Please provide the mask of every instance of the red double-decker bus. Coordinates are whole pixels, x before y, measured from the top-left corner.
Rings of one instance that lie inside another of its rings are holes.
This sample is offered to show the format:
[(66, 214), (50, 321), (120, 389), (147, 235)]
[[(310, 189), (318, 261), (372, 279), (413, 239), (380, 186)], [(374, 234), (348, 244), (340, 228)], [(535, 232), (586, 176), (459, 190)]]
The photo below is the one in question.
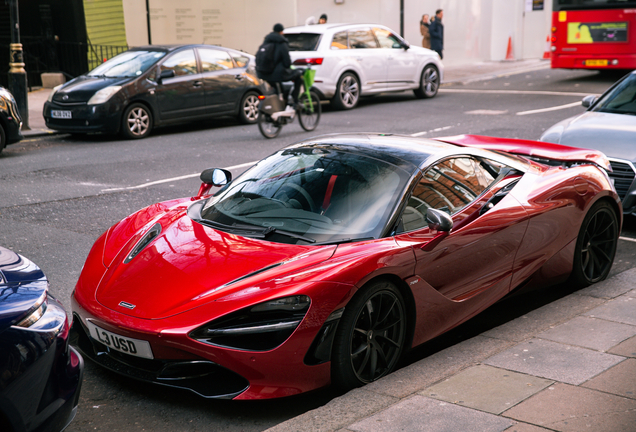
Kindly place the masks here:
[(553, 0), (553, 10), (551, 34), (551, 68), (588, 69), (636, 69), (636, 0)]

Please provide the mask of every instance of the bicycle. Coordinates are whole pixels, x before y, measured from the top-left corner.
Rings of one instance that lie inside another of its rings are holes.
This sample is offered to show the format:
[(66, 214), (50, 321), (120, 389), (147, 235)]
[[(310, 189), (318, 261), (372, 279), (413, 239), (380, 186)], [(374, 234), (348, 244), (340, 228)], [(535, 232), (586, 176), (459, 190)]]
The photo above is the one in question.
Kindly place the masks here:
[(317, 126), (320, 120), (321, 112), (321, 108), (319, 96), (316, 92), (310, 90), (313, 84), (315, 74), (315, 70), (308, 68), (303, 71), (304, 92), (301, 92), (298, 104), (294, 106), (285, 103), (285, 97), (279, 83), (276, 83), (277, 94), (263, 96), (259, 96), (260, 102), (259, 107), (258, 126), (260, 131), (263, 136), (269, 139), (274, 138), (278, 136), (283, 126), (292, 122), (297, 115), (302, 128), (306, 131), (313, 131)]

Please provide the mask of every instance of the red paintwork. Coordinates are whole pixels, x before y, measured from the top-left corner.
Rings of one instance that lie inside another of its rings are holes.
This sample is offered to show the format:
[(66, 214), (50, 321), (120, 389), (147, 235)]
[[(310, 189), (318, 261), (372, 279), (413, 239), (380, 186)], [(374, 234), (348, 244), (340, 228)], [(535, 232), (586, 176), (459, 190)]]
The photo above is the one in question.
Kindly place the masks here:
[[(520, 177), (517, 173), (503, 180), (453, 218), (455, 225), (449, 236), (443, 236), (427, 228), (393, 237), (337, 245), (313, 246), (280, 244), (223, 233), (194, 222), (185, 214), (190, 198), (155, 204), (120, 221), (98, 239), (89, 254), (73, 295), (72, 308), (84, 323), (89, 319), (102, 328), (126, 336), (149, 341), (156, 359), (208, 359), (245, 377), (251, 385), (235, 399), (258, 399), (290, 396), (330, 384), (330, 362), (308, 367), (302, 359), (330, 313), (346, 306), (357, 290), (376, 277), (390, 278), (401, 289), (411, 315), (412, 346), (421, 344), (469, 319), (527, 281), (538, 283), (559, 281), (571, 272), (574, 243), (587, 210), (599, 199), (607, 199), (615, 205), (621, 222), (620, 202), (605, 173), (593, 164), (602, 160), (602, 155), (589, 150), (572, 149), (552, 144), (471, 136), (439, 139), (462, 146), (487, 148), (568, 160), (589, 157), (588, 163), (566, 169), (531, 163), (517, 185), (498, 205), (478, 218), (479, 209), (503, 186)], [(269, 352), (252, 352), (211, 346), (188, 338), (188, 332), (216, 318), (254, 304), (295, 294), (309, 295), (312, 305), (301, 324), (287, 341)], [(122, 262), (143, 234), (157, 222), (162, 225), (162, 233), (129, 264)], [(236, 282), (240, 277), (278, 262), (286, 263)], [(121, 300), (137, 305), (133, 311), (117, 305)], [(458, 147), (457, 153), (465, 154), (466, 150)]]
[[(632, 8), (620, 9), (566, 11), (566, 19), (563, 23), (559, 21), (559, 11), (553, 11), (552, 18), (551, 46), (555, 49), (551, 53), (551, 68), (586, 69), (636, 69), (636, 9)], [(628, 22), (627, 42), (604, 42), (567, 44), (568, 22), (594, 23), (605, 22)], [(583, 64), (587, 60), (608, 60), (607, 66), (589, 65)], [(613, 65), (611, 60), (618, 60), (618, 64)]]

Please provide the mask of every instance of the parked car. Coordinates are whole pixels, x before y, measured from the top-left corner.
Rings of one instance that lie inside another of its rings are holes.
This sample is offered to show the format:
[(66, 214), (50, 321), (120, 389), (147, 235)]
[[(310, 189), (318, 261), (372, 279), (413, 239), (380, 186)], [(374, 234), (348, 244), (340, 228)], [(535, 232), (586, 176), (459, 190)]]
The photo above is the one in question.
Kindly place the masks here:
[(599, 150), (606, 154), (610, 161), (612, 170), (609, 174), (622, 201), (624, 212), (628, 214), (636, 214), (636, 145), (636, 70), (625, 76), (609, 88), (600, 98), (593, 95), (583, 98), (582, 105), (588, 108), (586, 112), (569, 118), (554, 125), (544, 132), (539, 140), (543, 141)]
[(54, 432), (62, 431), (73, 419), (77, 409), (83, 373), (83, 358), (68, 342), (70, 324), (62, 304), (48, 292), (49, 282), (40, 268), (28, 259), (0, 246), (0, 430), (4, 432), (21, 432), (25, 431)]
[(428, 49), (411, 45), (396, 33), (387, 27), (375, 24), (324, 24), (288, 28), (283, 32), (290, 44), (290, 55), (294, 65), (301, 67), (309, 65), (316, 70), (314, 89), (318, 91), (322, 99), (329, 99), (339, 109), (351, 109), (357, 105), (361, 96), (371, 95), (384, 92), (412, 90), (417, 98), (430, 98), (436, 95), (443, 77), (443, 66), (437, 53)]
[(124, 137), (133, 139), (147, 137), (154, 127), (176, 123), (226, 115), (237, 116), (242, 123), (249, 124), (256, 122), (258, 114), (258, 95), (264, 94), (264, 84), (256, 77), (254, 56), (230, 49), (205, 45), (183, 45), (179, 46), (150, 46), (134, 48), (116, 56), (87, 73), (53, 89), (43, 109), (46, 126), (51, 129), (71, 133), (103, 132), (108, 133), (121, 132)]
[(12, 94), (6, 89), (0, 86), (0, 153), (9, 144), (10, 144), (20, 141), (23, 137), (21, 133), (22, 121), (16, 102)]
[[(154, 204), (116, 223), (92, 246), (72, 297), (73, 329), (80, 351), (97, 363), (130, 378), (189, 390), (208, 398), (263, 399), (294, 395), (333, 383), (346, 389), (372, 382), (393, 371), (404, 352), (451, 329), (490, 306), (517, 287), (571, 280), (574, 285), (585, 286), (606, 278), (611, 267), (622, 222), (621, 204), (606, 174), (607, 161), (602, 153), (531, 141), (471, 136), (462, 136), (435, 141), (405, 136), (353, 134), (318, 137), (279, 150), (233, 180), (228, 170), (210, 168), (201, 174), (202, 184), (196, 196)], [(209, 195), (212, 186), (222, 187), (213, 195)]]

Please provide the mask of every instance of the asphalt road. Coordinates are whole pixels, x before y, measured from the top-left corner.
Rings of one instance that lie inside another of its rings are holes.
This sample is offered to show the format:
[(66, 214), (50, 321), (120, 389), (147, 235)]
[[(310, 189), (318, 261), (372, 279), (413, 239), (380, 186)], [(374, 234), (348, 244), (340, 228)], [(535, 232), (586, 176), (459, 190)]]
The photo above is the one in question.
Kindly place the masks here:
[[(0, 155), (0, 244), (27, 256), (41, 266), (51, 280), (51, 292), (69, 308), (69, 298), (89, 249), (97, 237), (116, 221), (141, 208), (158, 201), (195, 194), (199, 186), (198, 173), (208, 167), (231, 167), (235, 176), (248, 165), (286, 145), (312, 137), (296, 123), (285, 127), (277, 139), (265, 140), (255, 126), (242, 126), (230, 118), (157, 130), (147, 139), (140, 141), (124, 141), (113, 137), (87, 136), (80, 138), (64, 135), (28, 139), (8, 147)], [(602, 92), (621, 76), (581, 71), (555, 71), (547, 69), (458, 86), (444, 87), (435, 99), (418, 101), (411, 93), (384, 95), (363, 100), (359, 108), (348, 112), (332, 111), (326, 104), (316, 134), (352, 132), (379, 132), (434, 137), (469, 133), (536, 140), (553, 123), (583, 111), (579, 103), (583, 95)], [(184, 391), (176, 391), (131, 381), (101, 369), (87, 361), (78, 415), (67, 431), (146, 430), (193, 431), (197, 430), (260, 431), (325, 403), (337, 394), (328, 389), (280, 401), (240, 402), (205, 400)], [(509, 300), (489, 317), (471, 321), (455, 331), (415, 351), (409, 359), (413, 361), (447, 345), (499, 324), (566, 294), (562, 288), (529, 294), (521, 300)], [(627, 217), (612, 274), (634, 267), (636, 250), (636, 220)]]

